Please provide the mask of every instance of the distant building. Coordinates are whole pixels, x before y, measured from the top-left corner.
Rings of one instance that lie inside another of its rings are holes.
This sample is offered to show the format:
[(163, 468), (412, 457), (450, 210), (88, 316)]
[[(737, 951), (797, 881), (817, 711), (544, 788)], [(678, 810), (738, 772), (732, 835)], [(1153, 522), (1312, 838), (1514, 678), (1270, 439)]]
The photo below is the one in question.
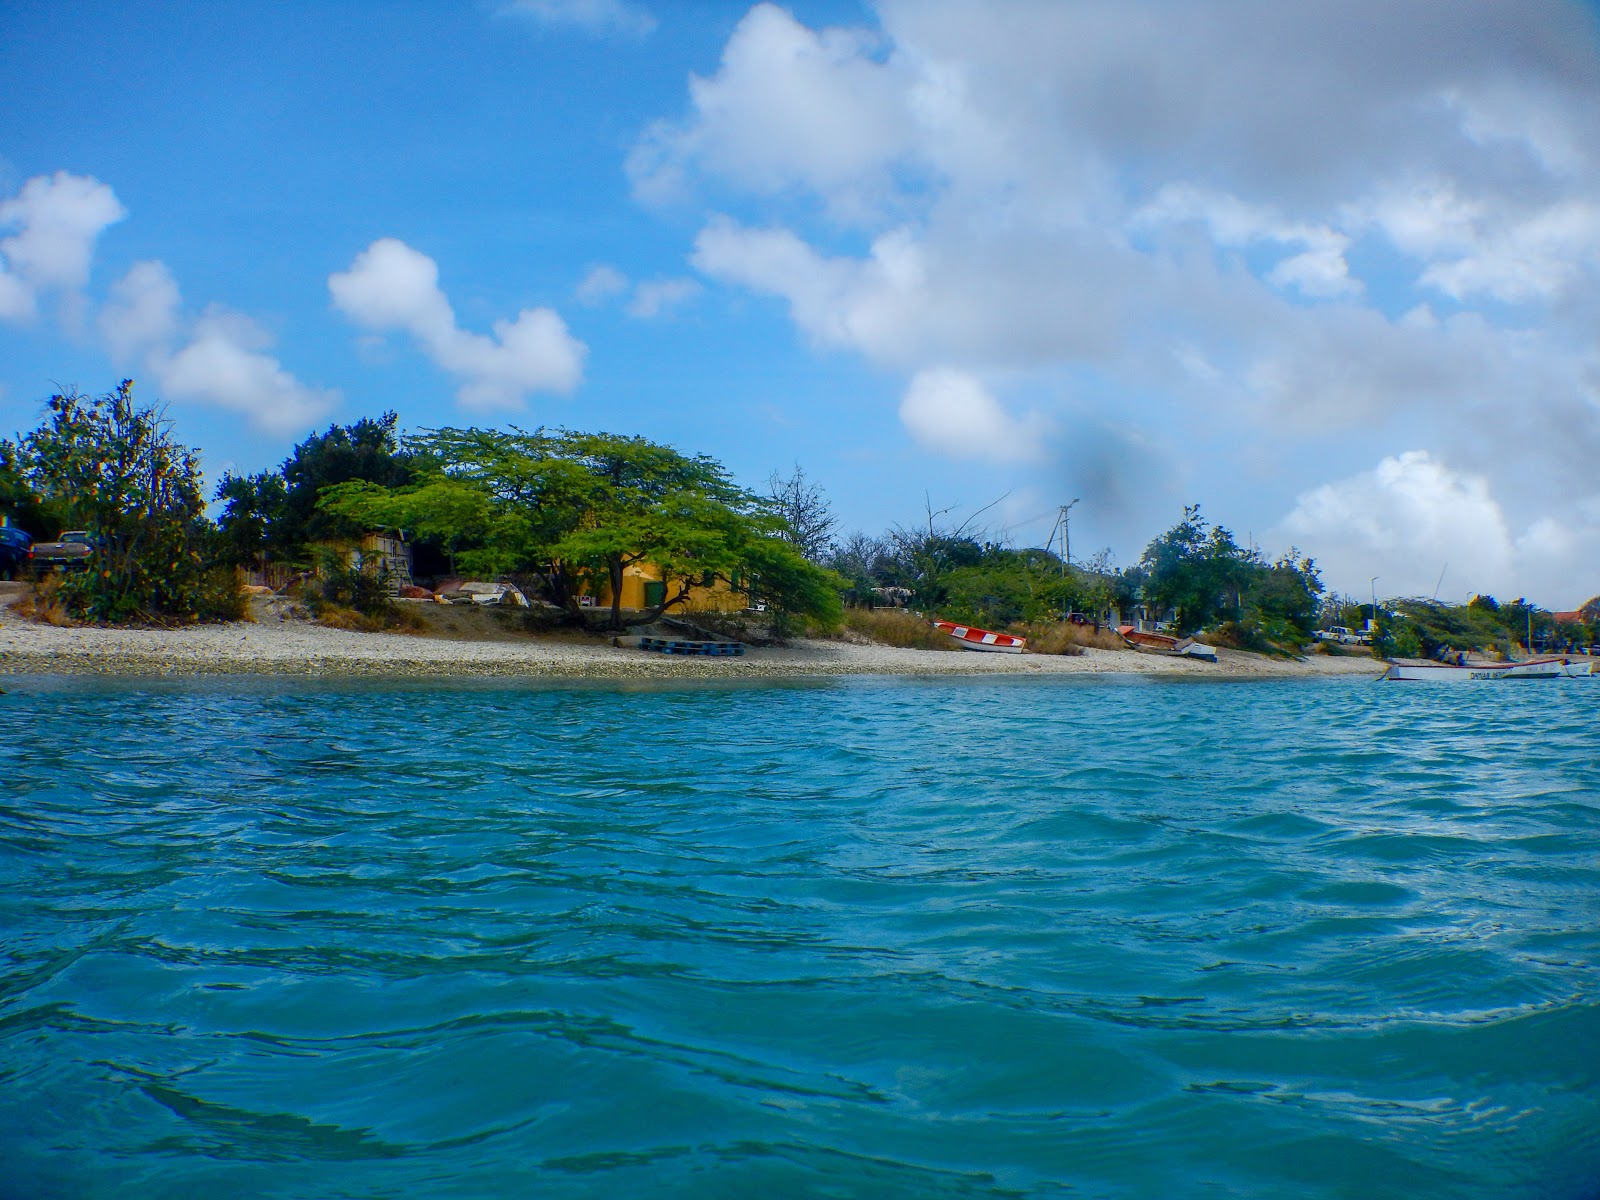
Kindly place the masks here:
[(412, 585), (412, 550), (402, 532), (396, 530), (370, 533), (356, 542), (334, 541), (319, 543), (318, 548), (332, 551), (339, 556), (350, 569), (378, 572), (384, 576), (391, 594), (398, 594), (401, 589)]

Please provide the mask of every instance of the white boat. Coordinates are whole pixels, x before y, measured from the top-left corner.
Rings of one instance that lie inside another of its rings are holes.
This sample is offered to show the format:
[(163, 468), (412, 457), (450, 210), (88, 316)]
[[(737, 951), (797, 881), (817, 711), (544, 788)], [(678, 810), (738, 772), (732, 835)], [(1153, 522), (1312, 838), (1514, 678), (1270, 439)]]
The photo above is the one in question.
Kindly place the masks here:
[(1556, 679), (1569, 677), (1569, 665), (1566, 659), (1554, 658), (1502, 664), (1391, 664), (1379, 681), (1462, 682), (1512, 680)]
[(957, 624), (946, 621), (934, 621), (934, 627), (951, 636), (963, 649), (984, 652), (1020, 654), (1025, 648), (1026, 640), (1020, 637)]
[(1582, 663), (1569, 661), (1565, 662), (1565, 675), (1570, 678), (1589, 678), (1600, 677), (1595, 670), (1596, 663), (1592, 660), (1587, 660)]

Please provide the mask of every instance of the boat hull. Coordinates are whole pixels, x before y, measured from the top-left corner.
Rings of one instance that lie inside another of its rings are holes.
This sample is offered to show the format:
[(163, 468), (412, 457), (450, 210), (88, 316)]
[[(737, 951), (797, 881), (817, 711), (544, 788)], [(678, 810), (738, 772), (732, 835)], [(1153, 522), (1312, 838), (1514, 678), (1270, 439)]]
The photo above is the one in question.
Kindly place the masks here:
[(1019, 654), (1025, 649), (1026, 642), (1024, 638), (944, 621), (935, 621), (933, 626), (952, 637), (963, 649), (977, 652)]
[(1551, 679), (1568, 678), (1568, 665), (1564, 660), (1552, 659), (1520, 663), (1451, 665), (1443, 664), (1392, 664), (1379, 680), (1384, 681), (1470, 682)]

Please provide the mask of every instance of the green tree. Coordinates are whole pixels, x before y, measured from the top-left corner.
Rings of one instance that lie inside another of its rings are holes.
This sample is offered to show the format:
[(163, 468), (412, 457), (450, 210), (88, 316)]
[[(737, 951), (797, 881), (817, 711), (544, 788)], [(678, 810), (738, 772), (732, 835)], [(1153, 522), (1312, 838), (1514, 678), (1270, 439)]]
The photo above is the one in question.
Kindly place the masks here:
[(785, 539), (786, 526), (761, 500), (733, 484), (721, 466), (706, 456), (689, 456), (639, 437), (566, 431), (441, 429), (407, 443), (432, 472), (420, 482), (397, 488), (350, 484), (325, 490), (322, 506), (333, 516), (427, 528), (449, 544), (462, 562), (499, 571), (526, 570), (542, 574), (554, 600), (575, 610), (583, 585), (605, 583), (612, 597), (611, 626), (621, 628), (621, 587), (628, 567), (648, 562), (666, 582), (664, 601), (644, 617), (647, 621), (686, 601), (692, 587), (719, 580), (765, 597), (779, 612), (828, 617), (838, 612), (837, 576), (813, 565)]
[(1210, 525), (1201, 514), (1199, 505), (1186, 506), (1182, 521), (1150, 543), (1140, 561), (1145, 573), (1143, 598), (1159, 607), (1173, 609), (1180, 629), (1198, 630), (1217, 621), (1237, 621), (1242, 609), (1242, 592), (1257, 561), (1253, 553), (1237, 545), (1228, 529)]
[(239, 566), (261, 566), (267, 561), (293, 561), (299, 549), (298, 544), (288, 540), (289, 531), (285, 516), (288, 491), (283, 476), (274, 472), (263, 472), (255, 475), (241, 476), (225, 473), (215, 493), (215, 499), (224, 503), (218, 522), (221, 549), (229, 561)]
[(132, 381), (124, 380), (115, 391), (93, 399), (75, 393), (52, 396), (46, 423), (23, 439), (20, 457), (27, 480), (44, 502), (56, 508), (70, 527), (86, 529), (96, 537), (96, 551), (89, 565), (68, 575), (60, 592), (70, 611), (89, 619), (116, 622), (140, 618), (235, 619), (242, 613), (242, 600), (233, 570), (211, 566), (216, 534), (205, 518), (199, 466), (195, 453), (172, 439), (170, 426), (156, 409), (135, 404)]
[(1294, 549), (1270, 564), (1253, 549), (1239, 546), (1228, 529), (1208, 523), (1197, 505), (1185, 507), (1183, 520), (1150, 543), (1141, 559), (1138, 583), (1142, 597), (1155, 606), (1175, 610), (1177, 625), (1187, 632), (1216, 629), (1224, 640), (1246, 648), (1292, 653), (1311, 636), (1323, 587), (1314, 561)]
[(0, 438), (0, 511), (11, 523), (27, 532), (36, 540), (50, 540), (65, 529), (64, 517), (57, 506), (50, 503), (35, 490), (27, 465), (27, 452), (16, 443)]
[(375, 419), (365, 417), (348, 426), (331, 425), (324, 433), (314, 433), (296, 446), (278, 470), (247, 476), (224, 475), (214, 497), (225, 504), (219, 520), (228, 552), (239, 565), (255, 565), (265, 558), (273, 561), (309, 564), (309, 544), (329, 539), (355, 539), (373, 529), (343, 512), (318, 507), (322, 490), (347, 482), (367, 482), (390, 490), (410, 484), (427, 466), (401, 450), (396, 431), (398, 417), (392, 410)]

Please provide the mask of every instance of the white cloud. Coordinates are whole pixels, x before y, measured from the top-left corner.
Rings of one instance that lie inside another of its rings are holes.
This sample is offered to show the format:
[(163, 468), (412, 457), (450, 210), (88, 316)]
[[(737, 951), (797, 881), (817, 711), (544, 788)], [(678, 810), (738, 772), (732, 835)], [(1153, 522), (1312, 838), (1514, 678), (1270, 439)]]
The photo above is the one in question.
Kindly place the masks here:
[(572, 28), (596, 36), (612, 34), (640, 37), (650, 34), (657, 26), (656, 18), (643, 5), (625, 0), (511, 0), (502, 7), (502, 12), (527, 18), (541, 25), (560, 28)]
[(640, 282), (635, 289), (626, 310), (630, 316), (642, 319), (652, 319), (693, 299), (703, 290), (695, 280), (684, 278), (671, 278)]
[(530, 392), (570, 393), (581, 380), (587, 346), (571, 336), (561, 316), (546, 307), (522, 310), (514, 321), (497, 320), (491, 337), (459, 329), (449, 301), (438, 286), (438, 267), (432, 259), (395, 238), (379, 239), (356, 257), (347, 271), (329, 276), (328, 283), (335, 307), (363, 328), (376, 332), (407, 331), (430, 360), (460, 380), (458, 399), (469, 408), (518, 408)]
[(303, 431), (337, 406), (338, 392), (304, 386), (267, 352), (272, 347), (272, 336), (249, 317), (214, 306), (191, 323), (182, 317), (180, 291), (168, 268), (159, 261), (138, 262), (110, 288), (110, 299), (99, 315), (99, 330), (115, 361), (148, 370), (165, 400), (210, 405), (241, 414), (257, 427), (277, 435)]
[(648, 200), (670, 199), (682, 189), (684, 173), (692, 167), (729, 178), (741, 186), (766, 194), (801, 186), (824, 194), (836, 212), (847, 215), (871, 209), (888, 183), (887, 171), (906, 143), (911, 124), (904, 82), (896, 66), (875, 61), (880, 39), (861, 30), (832, 29), (813, 32), (776, 5), (762, 3), (747, 12), (725, 46), (719, 71), (711, 79), (692, 75), (689, 86), (693, 115), (685, 124), (656, 123), (630, 157), (628, 168), (638, 194)]
[(33, 291), (25, 282), (5, 269), (4, 264), (0, 262), (0, 320), (23, 321), (34, 315), (36, 308)]
[(1525, 593), (1545, 605), (1562, 608), (1600, 590), (1600, 527), (1592, 497), (1559, 516), (1543, 516), (1517, 534), (1486, 477), (1456, 471), (1424, 450), (1414, 450), (1383, 459), (1376, 468), (1302, 493), (1275, 533), (1314, 554), (1331, 584), (1345, 592), (1366, 594), (1371, 576), (1378, 576), (1380, 596), (1432, 595), (1443, 572), (1440, 599), (1460, 599), (1473, 592), (1512, 596)]
[(99, 329), (114, 359), (125, 363), (152, 349), (168, 347), (177, 334), (181, 298), (178, 286), (169, 269), (161, 261), (141, 261), (133, 265), (123, 277), (111, 285), (108, 299), (98, 318)]
[[(866, 257), (825, 256), (786, 228), (751, 229), (723, 217), (711, 221), (697, 237), (691, 263), (709, 276), (786, 300), (793, 320), (818, 346), (856, 350), (878, 364), (914, 370), (932, 364), (1031, 366), (1070, 357), (1101, 355), (1113, 344), (1128, 288), (1144, 272), (1141, 263), (1127, 252), (1099, 240), (1043, 243), (1028, 257), (1004, 233), (980, 242), (958, 242), (922, 235), (907, 227), (890, 229), (873, 240)], [(1101, 281), (1093, 292), (1063, 291), (1061, 280), (1075, 273)]]
[(78, 293), (87, 284), (96, 241), (104, 229), (126, 217), (126, 212), (110, 187), (93, 178), (58, 170), (54, 175), (27, 179), (18, 195), (0, 203), (0, 230), (16, 230), (0, 242), (0, 318), (18, 320), (34, 316), (39, 295), (52, 292), (63, 294), (68, 305), (67, 320), (75, 323), (81, 303)]
[(278, 435), (301, 432), (332, 410), (338, 402), (338, 392), (305, 387), (267, 353), (274, 339), (248, 316), (215, 309), (199, 317), (188, 331), (188, 340), (169, 356), (157, 356), (152, 363), (163, 392), (170, 399), (208, 404), (246, 415), (256, 426)]
[(1006, 463), (1037, 461), (1042, 457), (1048, 425), (1035, 413), (1019, 419), (1009, 415), (976, 377), (952, 368), (933, 368), (918, 373), (910, 382), (900, 405), (900, 418), (910, 433), (922, 446), (948, 457)]
[(1355, 218), (1382, 233), (1399, 249), (1424, 263), (1418, 282), (1462, 302), (1480, 296), (1511, 303), (1550, 300), (1569, 290), (1600, 264), (1600, 189), (1591, 188), (1589, 197), (1570, 196), (1532, 204), (1521, 197), (1463, 193), (1460, 185), (1445, 178), (1386, 185), (1352, 209)]
[(1265, 277), (1277, 286), (1292, 286), (1308, 297), (1327, 298), (1361, 293), (1363, 285), (1351, 278), (1345, 255), (1352, 239), (1327, 225), (1291, 222), (1263, 206), (1248, 204), (1231, 195), (1211, 193), (1187, 184), (1169, 185), (1131, 217), (1130, 226), (1136, 230), (1157, 230), (1169, 225), (1195, 221), (1207, 227), (1213, 239), (1221, 246), (1244, 247), (1265, 241), (1301, 247), (1300, 253), (1281, 259)]
[(624, 293), (629, 285), (628, 276), (608, 264), (597, 264), (590, 268), (575, 290), (575, 299), (587, 306), (595, 306)]

